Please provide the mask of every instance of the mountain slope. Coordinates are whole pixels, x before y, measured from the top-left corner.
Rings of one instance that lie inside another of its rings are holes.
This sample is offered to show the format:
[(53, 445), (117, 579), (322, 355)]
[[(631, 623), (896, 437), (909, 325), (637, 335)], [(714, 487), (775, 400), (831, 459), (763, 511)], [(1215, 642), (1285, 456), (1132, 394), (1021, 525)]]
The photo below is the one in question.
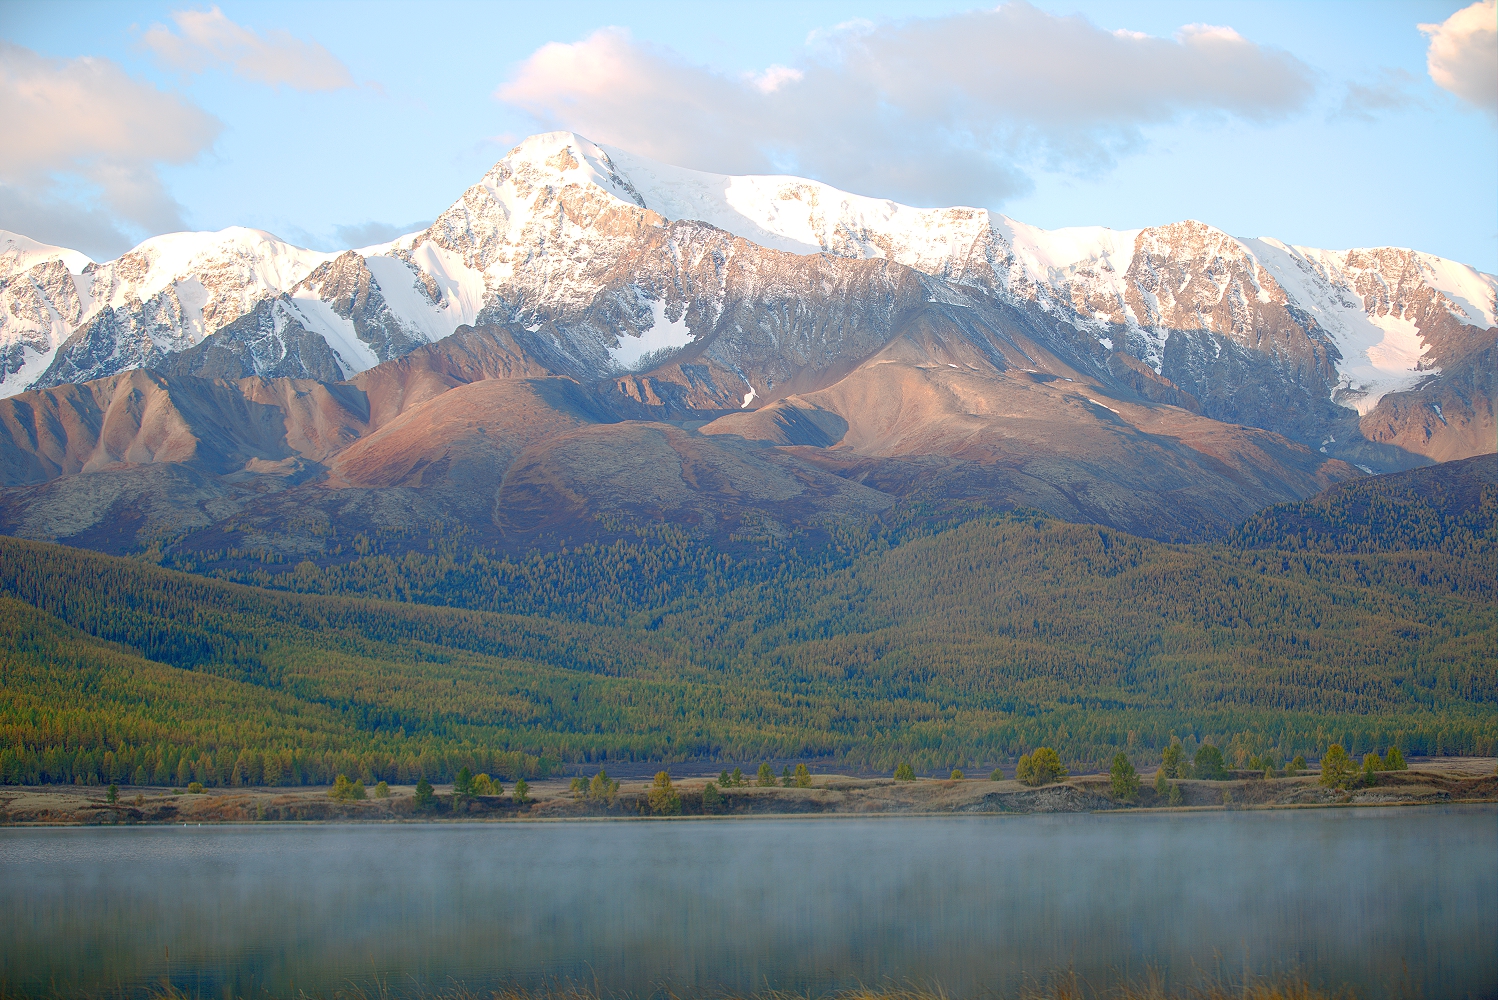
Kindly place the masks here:
[(1214, 740), (1230, 755), (1318, 753), (1335, 740), (1357, 752), (1398, 743), (1409, 753), (1491, 753), (1498, 734), (1491, 555), (1474, 563), (1434, 552), (1356, 555), (1242, 553), (1220, 546), (1164, 546), (1107, 530), (1024, 518), (985, 519), (934, 533), (847, 534), (813, 557), (734, 560), (669, 539), (511, 561), (406, 558), (399, 580), (372, 572), (321, 579), (301, 569), (293, 579), (365, 592), (390, 582), (434, 603), (443, 597), (526, 612), (509, 614), (259, 590), (61, 547), (0, 538), (0, 705), (0, 780), (175, 781), (182, 757), (214, 782), (324, 783), (339, 771), (395, 780), (446, 778), (460, 765), (509, 774), (550, 761), (820, 756), (887, 769), (903, 758), (923, 767), (990, 767), (1043, 743), (1074, 761), (1105, 761), (1116, 748), (1151, 757), (1175, 735)]
[(1494, 338), (1496, 278), (1427, 254), (1389, 248), (1332, 252), (1232, 237), (1195, 221), (1125, 233), (1093, 228), (1047, 232), (974, 209), (914, 209), (790, 177), (722, 177), (659, 164), (564, 132), (523, 142), (424, 231), (386, 245), (335, 255), (301, 251), (250, 229), (157, 238), (114, 262), (48, 278), (17, 269), (36, 255), (16, 254), (0, 295), (34, 299), (29, 321), (0, 328), (0, 346), (16, 355), (0, 390), (87, 380), (143, 363), (186, 374), (239, 378), (254, 374), (339, 380), (468, 326), (506, 328), (525, 354), (555, 373), (588, 382), (615, 378), (622, 393), (680, 408), (728, 409), (823, 387), (880, 348), (906, 302), (950, 298), (1020, 313), (1036, 344), (1064, 365), (1114, 389), (1151, 384), (1219, 420), (1264, 428), (1378, 470), (1492, 451), (1492, 373), (1481, 361)]
[(1233, 541), (1240, 546), (1350, 553), (1438, 550), (1456, 556), (1487, 560), (1498, 547), (1498, 461), (1490, 455), (1342, 484), (1303, 502), (1277, 505), (1253, 515), (1233, 533)]

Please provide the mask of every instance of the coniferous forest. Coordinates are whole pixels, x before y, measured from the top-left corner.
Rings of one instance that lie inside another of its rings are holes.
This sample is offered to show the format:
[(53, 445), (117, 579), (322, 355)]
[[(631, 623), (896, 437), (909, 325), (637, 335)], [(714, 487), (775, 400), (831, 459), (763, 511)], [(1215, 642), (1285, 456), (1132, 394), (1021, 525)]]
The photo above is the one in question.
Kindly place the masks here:
[(1495, 753), (1498, 741), (1498, 487), (1457, 495), (1381, 476), (1261, 513), (1220, 544), (1172, 545), (1029, 514), (903, 512), (810, 537), (718, 548), (666, 527), (620, 530), (616, 542), (506, 556), (474, 547), (436, 526), (428, 549), (388, 552), (378, 535), (364, 540), (352, 561), (248, 568), (242, 559), (174, 566), (169, 552), (126, 559), (17, 539), (0, 539), (0, 776), (5, 783), (324, 784), (340, 773), (393, 782), (448, 779), (461, 768), (511, 777), (620, 760), (818, 758), (829, 766), (888, 771), (905, 760), (924, 770), (1006, 767), (1035, 746), (1056, 747), (1072, 767), (1104, 766), (1118, 749), (1147, 764), (1176, 737), (1222, 747), (1231, 765), (1261, 754), (1316, 756), (1334, 742), (1355, 754), (1397, 745), (1405, 755)]

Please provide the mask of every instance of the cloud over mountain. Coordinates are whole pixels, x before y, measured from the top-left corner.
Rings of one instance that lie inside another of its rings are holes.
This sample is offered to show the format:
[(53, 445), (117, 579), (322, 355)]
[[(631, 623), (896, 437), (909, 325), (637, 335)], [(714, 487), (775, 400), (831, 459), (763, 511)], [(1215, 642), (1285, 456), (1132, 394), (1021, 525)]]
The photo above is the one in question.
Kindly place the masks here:
[[(96, 254), (115, 254), (130, 244), (120, 231), (121, 224), (155, 232), (185, 228), (180, 207), (164, 187), (158, 172), (159, 165), (188, 163), (213, 145), (222, 127), (218, 119), (185, 99), (132, 77), (113, 61), (98, 58), (54, 59), (0, 40), (0, 120), (6, 121), (10, 141), (0, 145), (0, 183), (7, 217), (17, 221), (36, 219), (32, 232), (37, 238), (66, 240)], [(80, 186), (92, 194), (81, 206), (76, 195)]]
[(1200, 115), (1268, 122), (1301, 111), (1313, 91), (1312, 71), (1292, 55), (1252, 43), (1230, 28), (1188, 24), (1169, 39), (1100, 28), (1080, 16), (1058, 17), (1017, 1), (995, 9), (883, 24), (850, 23), (813, 35), (796, 63), (738, 77), (694, 64), (673, 50), (635, 40), (625, 29), (606, 28), (572, 44), (553, 43), (536, 50), (496, 92), (497, 99), (528, 112), (543, 123), (573, 128), (660, 159), (723, 172), (798, 171), (856, 190), (877, 191), (918, 202), (993, 204), (1028, 188), (1027, 168), (1101, 169), (1142, 142), (1143, 127)]

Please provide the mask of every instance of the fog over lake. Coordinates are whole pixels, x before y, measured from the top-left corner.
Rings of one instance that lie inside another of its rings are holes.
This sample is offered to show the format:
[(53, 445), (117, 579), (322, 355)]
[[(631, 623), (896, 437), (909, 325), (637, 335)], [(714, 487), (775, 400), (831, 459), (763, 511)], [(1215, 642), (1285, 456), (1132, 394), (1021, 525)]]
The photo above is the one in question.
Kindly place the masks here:
[(1201, 972), (1298, 972), (1325, 986), (1351, 985), (1364, 997), (1416, 992), (1426, 997), (1498, 995), (1498, 807), (1454, 807), (1000, 817), (117, 828), (0, 830), (0, 980), (11, 990), (131, 989), (164, 982), (208, 995), (325, 990), (378, 977), (397, 990), (460, 981), (471, 987), (573, 980), (615, 991), (778, 988), (805, 992), (890, 981), (940, 987), (955, 996), (1012, 991), (1068, 966), (1097, 985), (1153, 967), (1176, 982), (1194, 983)]

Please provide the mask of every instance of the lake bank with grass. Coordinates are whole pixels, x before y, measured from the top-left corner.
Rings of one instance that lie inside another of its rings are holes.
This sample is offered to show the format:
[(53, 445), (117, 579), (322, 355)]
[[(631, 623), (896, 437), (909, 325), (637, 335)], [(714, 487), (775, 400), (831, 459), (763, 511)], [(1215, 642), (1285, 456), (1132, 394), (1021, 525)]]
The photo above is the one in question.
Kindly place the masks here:
[[(1335, 788), (1323, 784), (1319, 772), (1268, 778), (1256, 773), (1235, 772), (1226, 780), (1170, 779), (1160, 788), (1154, 774), (1144, 775), (1132, 795), (1119, 796), (1107, 774), (1085, 775), (1032, 787), (1012, 779), (914, 779), (808, 774), (806, 788), (779, 779), (761, 786), (752, 775), (725, 785), (705, 775), (673, 779), (671, 786), (677, 805), (669, 815), (701, 818), (788, 815), (873, 815), (1073, 813), (1124, 810), (1223, 810), (1308, 807), (1422, 805), (1498, 802), (1498, 760), (1491, 758), (1440, 758), (1413, 762), (1407, 771), (1382, 771)], [(92, 786), (0, 786), (0, 825), (117, 825), (186, 823), (541, 820), (663, 817), (651, 801), (653, 781), (634, 777), (619, 780), (600, 794), (596, 781), (562, 778), (530, 781), (517, 802), (516, 787), (489, 779), (482, 794), (457, 795), (452, 785), (435, 786), (425, 802), (415, 786), (389, 786), (344, 792), (329, 787), (184, 789), (117, 787), (112, 802), (107, 788)]]

